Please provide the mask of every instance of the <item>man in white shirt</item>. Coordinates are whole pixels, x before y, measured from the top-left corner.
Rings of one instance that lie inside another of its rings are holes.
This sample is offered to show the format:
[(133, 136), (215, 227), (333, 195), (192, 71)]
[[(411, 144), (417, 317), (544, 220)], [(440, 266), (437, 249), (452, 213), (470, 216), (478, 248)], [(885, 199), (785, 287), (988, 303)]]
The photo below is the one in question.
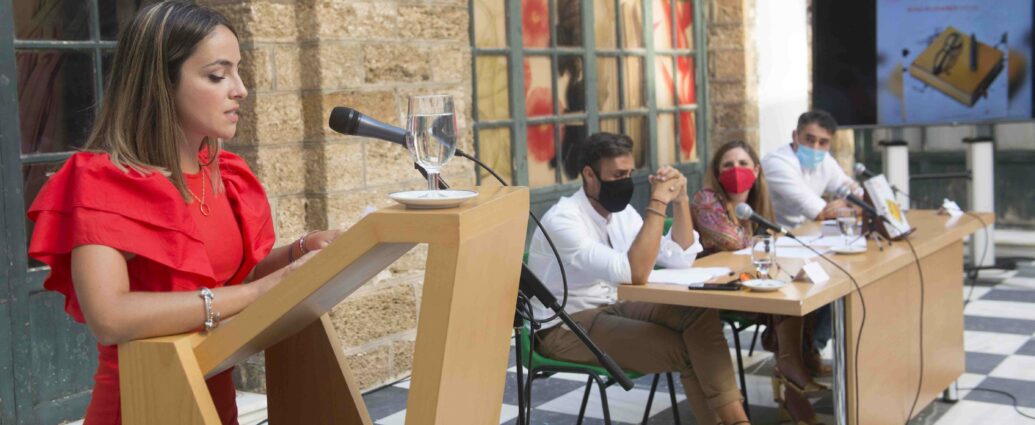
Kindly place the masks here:
[(834, 194), (841, 187), (847, 185), (857, 187), (854, 182), (840, 167), (829, 153), (837, 125), (833, 117), (824, 111), (817, 110), (803, 113), (799, 118), (796, 130), (792, 131), (792, 142), (769, 153), (762, 160), (762, 167), (768, 183), (776, 221), (782, 226), (793, 228), (807, 221), (834, 218), (836, 209), (848, 207), (844, 200), (825, 201), (822, 196)]
[[(700, 424), (747, 424), (726, 342), (716, 310), (637, 302), (616, 302), (616, 291), (619, 284), (645, 284), (655, 262), (666, 267), (690, 267), (701, 249), (691, 218), (685, 177), (672, 167), (663, 167), (650, 177), (651, 193), (645, 216), (641, 217), (629, 204), (633, 190), (632, 173), (635, 167), (631, 140), (625, 135), (598, 133), (571, 149), (566, 161), (566, 171), (570, 177), (581, 176), (583, 187), (571, 196), (563, 198), (543, 216), (542, 223), (557, 248), (567, 277), (568, 293), (565, 311), (586, 330), (590, 338), (623, 368), (643, 373), (679, 372), (692, 409)], [(596, 358), (567, 327), (554, 320), (544, 324), (544, 329), (537, 333), (538, 351), (552, 358), (581, 363), (596, 363)], [(528, 266), (560, 300), (563, 294), (560, 267), (541, 231), (536, 230), (529, 248)], [(668, 205), (673, 206), (673, 224), (668, 235), (662, 235)], [(534, 302), (536, 317), (545, 318), (554, 313)]]
[[(837, 127), (836, 120), (827, 112), (820, 110), (804, 112), (799, 118), (796, 129), (792, 133), (792, 142), (762, 157), (762, 167), (767, 181), (776, 221), (782, 226), (793, 228), (808, 221), (833, 219), (838, 209), (850, 207), (843, 199), (825, 201), (822, 195), (832, 195), (840, 188), (847, 185), (855, 191), (859, 190), (858, 186), (841, 168), (829, 153)], [(815, 376), (829, 375), (829, 367), (822, 364), (818, 352), (824, 348), (832, 335), (829, 305), (814, 312), (807, 323), (814, 323), (807, 327), (811, 338), (805, 338), (805, 363)]]

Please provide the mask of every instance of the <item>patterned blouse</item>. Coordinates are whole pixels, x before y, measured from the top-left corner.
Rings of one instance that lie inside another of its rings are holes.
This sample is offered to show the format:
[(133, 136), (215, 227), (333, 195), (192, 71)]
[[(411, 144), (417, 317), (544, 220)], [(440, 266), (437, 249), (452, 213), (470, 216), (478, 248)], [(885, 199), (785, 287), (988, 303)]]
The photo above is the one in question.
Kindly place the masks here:
[(750, 245), (751, 237), (749, 230), (742, 226), (725, 206), (726, 202), (721, 195), (708, 188), (704, 188), (696, 193), (691, 203), (690, 208), (695, 228), (700, 233), (700, 240), (705, 252), (709, 254), (721, 251), (734, 251), (742, 249)]

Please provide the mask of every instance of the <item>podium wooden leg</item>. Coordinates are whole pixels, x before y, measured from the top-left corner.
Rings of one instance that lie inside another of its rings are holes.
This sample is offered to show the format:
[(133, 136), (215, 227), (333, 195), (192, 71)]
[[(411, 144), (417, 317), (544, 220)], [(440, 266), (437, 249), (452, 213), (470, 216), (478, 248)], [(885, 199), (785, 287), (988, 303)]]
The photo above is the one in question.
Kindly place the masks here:
[(267, 380), (269, 421), (271, 425), (284, 424), (329, 424), (372, 425), (371, 420), (356, 383), (348, 369), (339, 339), (327, 314), (303, 330), (266, 350), (265, 355)]
[(197, 425), (217, 425), (221, 423), (204, 378), (194, 354), (189, 336), (174, 336), (130, 342), (119, 346), (120, 386), (122, 413), (122, 423), (126, 425), (172, 425), (176, 424)]
[(507, 223), (506, 231), (490, 231), (460, 244), (430, 244), (419, 319), (412, 380), (407, 405), (406, 424), (480, 425), (498, 423), (502, 404), (510, 337), (517, 295), (525, 217), (521, 215), (519, 223)]

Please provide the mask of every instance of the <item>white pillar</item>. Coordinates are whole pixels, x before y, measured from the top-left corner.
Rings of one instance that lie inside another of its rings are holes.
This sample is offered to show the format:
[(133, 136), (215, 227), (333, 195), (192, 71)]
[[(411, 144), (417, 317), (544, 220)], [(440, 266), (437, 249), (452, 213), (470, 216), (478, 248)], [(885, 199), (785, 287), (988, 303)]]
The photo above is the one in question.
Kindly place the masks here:
[[(967, 168), (971, 174), (971, 180), (968, 189), (969, 209), (976, 212), (995, 212), (994, 157), (994, 145), (992, 137), (984, 136), (963, 139), (967, 147)], [(994, 225), (989, 225), (986, 232), (980, 231), (973, 234), (971, 240), (971, 256), (973, 264), (979, 266), (995, 265)]]
[[(883, 147), (883, 172), (889, 183), (891, 185), (907, 193), (909, 192), (909, 150), (908, 143), (903, 140), (892, 140), (888, 141), (882, 141), (878, 144)], [(910, 206), (910, 201), (905, 193), (897, 192), (896, 199), (900, 206), (907, 210)]]

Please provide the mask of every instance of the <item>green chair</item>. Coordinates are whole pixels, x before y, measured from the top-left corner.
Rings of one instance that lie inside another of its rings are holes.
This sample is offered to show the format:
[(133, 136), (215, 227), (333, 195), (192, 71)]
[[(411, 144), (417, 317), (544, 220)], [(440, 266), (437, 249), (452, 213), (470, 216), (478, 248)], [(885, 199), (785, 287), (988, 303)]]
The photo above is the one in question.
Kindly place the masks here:
[[(754, 325), (755, 329), (752, 340), (749, 352), (749, 356), (753, 355), (754, 350), (761, 323), (754, 320), (753, 315), (741, 312), (722, 310), (720, 313), (720, 320), (729, 325), (732, 331), (741, 393), (744, 400), (743, 405), (746, 414), (750, 417), (750, 412), (748, 399), (748, 395), (746, 389), (746, 377), (741, 350), (740, 333)], [(663, 234), (667, 234), (672, 224), (672, 218), (666, 218), (664, 226)]]
[[(534, 334), (526, 323), (515, 330), (515, 350), (517, 357), (517, 370), (519, 415), (518, 425), (526, 425), (531, 423), (531, 387), (535, 379), (548, 377), (556, 373), (574, 373), (587, 375), (586, 385), (576, 424), (582, 424), (590, 393), (594, 383), (599, 387), (603, 414), (605, 424), (611, 424), (609, 408), (605, 389), (617, 382), (607, 370), (600, 366), (562, 361), (549, 358), (536, 351), (533, 344)], [(678, 425), (680, 422), (673, 377), (671, 373), (666, 373), (674, 421)], [(642, 421), (644, 425), (648, 423), (650, 412), (660, 375), (655, 373)], [(630, 380), (641, 378), (643, 374), (631, 371), (623, 371)], [(522, 376), (522, 366), (529, 372), (529, 380), (526, 388)]]

